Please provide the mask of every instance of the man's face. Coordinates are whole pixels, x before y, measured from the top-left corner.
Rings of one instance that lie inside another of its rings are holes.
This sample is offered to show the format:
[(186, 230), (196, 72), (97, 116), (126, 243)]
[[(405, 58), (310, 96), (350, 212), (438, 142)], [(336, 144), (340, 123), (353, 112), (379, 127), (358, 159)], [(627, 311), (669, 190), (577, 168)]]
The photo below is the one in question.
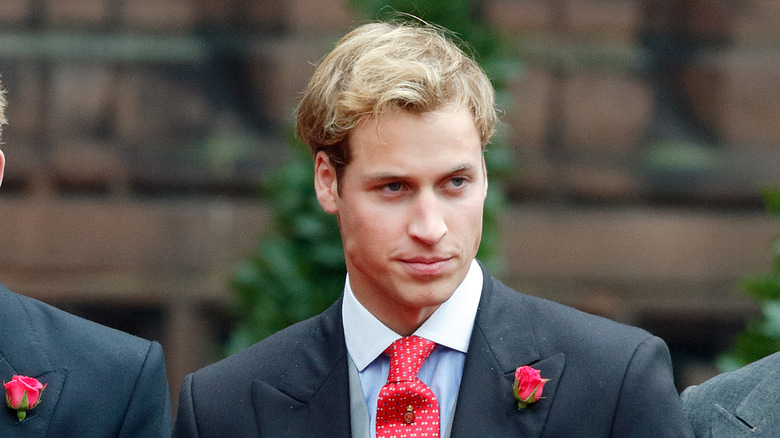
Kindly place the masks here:
[(351, 286), (358, 300), (381, 321), (400, 334), (410, 334), (450, 297), (465, 276), (478, 248), (481, 237), (483, 208), (487, 190), (487, 179), (479, 135), (468, 110), (449, 110), (417, 114), (398, 110), (365, 120), (350, 133), (351, 160), (338, 181), (325, 153), (318, 154), (315, 165), (315, 187), (323, 209), (338, 216)]

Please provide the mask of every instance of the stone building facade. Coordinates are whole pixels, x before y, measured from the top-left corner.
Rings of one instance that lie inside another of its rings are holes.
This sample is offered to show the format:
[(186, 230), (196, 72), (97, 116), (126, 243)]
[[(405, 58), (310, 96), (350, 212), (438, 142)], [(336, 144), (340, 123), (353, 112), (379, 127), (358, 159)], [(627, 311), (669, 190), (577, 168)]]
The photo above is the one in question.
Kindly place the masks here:
[[(249, 253), (268, 224), (268, 208), (256, 193), (257, 182), (285, 161), (296, 99), (317, 62), (341, 34), (360, 21), (340, 0), (0, 0), (0, 74), (8, 91), (10, 124), (3, 130), (8, 173), (0, 194), (0, 281), (13, 290), (46, 301), (106, 324), (163, 342), (173, 394), (186, 373), (214, 360), (230, 326), (230, 272)], [(513, 103), (505, 115), (514, 170), (507, 183), (509, 205), (501, 217), (502, 250), (506, 261), (502, 279), (515, 288), (646, 328), (664, 338), (673, 350), (679, 386), (696, 383), (714, 373), (713, 361), (758, 307), (738, 289), (741, 276), (771, 270), (772, 244), (780, 225), (764, 213), (758, 187), (780, 183), (780, 4), (772, 0), (483, 0), (479, 10), (495, 23), (522, 61), (523, 71), (509, 85)]]

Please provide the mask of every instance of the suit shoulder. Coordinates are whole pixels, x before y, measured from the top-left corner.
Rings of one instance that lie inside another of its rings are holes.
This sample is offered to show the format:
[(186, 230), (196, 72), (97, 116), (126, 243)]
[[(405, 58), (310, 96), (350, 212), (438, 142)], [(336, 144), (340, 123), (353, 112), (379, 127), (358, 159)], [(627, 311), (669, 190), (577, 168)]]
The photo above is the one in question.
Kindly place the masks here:
[(542, 298), (521, 293), (506, 286), (498, 280), (493, 279), (495, 294), (503, 304), (519, 309), (524, 309), (532, 320), (543, 326), (549, 326), (570, 329), (568, 330), (557, 330), (563, 333), (569, 332), (578, 336), (592, 336), (597, 337), (613, 333), (636, 342), (652, 335), (645, 330), (596, 315), (579, 310), (573, 307)]
[(683, 409), (698, 436), (706, 434), (711, 429), (724, 426), (729, 420), (729, 416), (747, 413), (749, 417), (740, 417), (747, 422), (744, 426), (752, 425), (760, 428), (754, 432), (758, 435), (771, 429), (779, 420), (772, 402), (780, 389), (780, 351), (733, 371), (722, 373), (698, 385), (687, 388), (681, 395)]
[[(120, 421), (125, 412), (117, 413), (136, 396), (145, 399), (148, 406), (152, 406), (152, 397), (163, 400), (168, 398), (168, 389), (165, 379), (165, 366), (163, 352), (159, 343), (143, 339), (96, 323), (72, 314), (40, 301), (0, 288), (0, 323), (5, 334), (10, 333), (9, 340), (4, 347), (13, 352), (13, 367), (21, 373), (48, 372), (62, 373), (67, 376), (61, 392), (62, 405), (58, 405), (58, 414), (66, 418), (75, 418), (79, 415), (76, 408), (88, 410), (101, 409), (115, 413), (100, 415), (100, 421)], [(84, 394), (88, 388), (112, 388), (102, 392), (97, 396)]]
[[(545, 339), (540, 345), (543, 354), (553, 354), (559, 352), (564, 352), (571, 357), (590, 357), (595, 360), (602, 357), (612, 356), (615, 360), (619, 357), (623, 358), (623, 362), (630, 361), (637, 349), (645, 342), (660, 344), (664, 342), (643, 329), (621, 323), (542, 298), (524, 294), (516, 291), (491, 278), (492, 293), (490, 299), (494, 301), (489, 307), (494, 309), (489, 321), (510, 321), (515, 318), (520, 321), (530, 321), (529, 326), (523, 327), (534, 332), (536, 339)], [(523, 314), (525, 318), (516, 318), (517, 314)]]
[(320, 361), (325, 363), (327, 358), (337, 357), (346, 354), (340, 318), (335, 318), (335, 309), (331, 308), (326, 312), (292, 325), (260, 341), (245, 349), (195, 372), (193, 376), (193, 382), (220, 381), (227, 379), (231, 381), (274, 380), (293, 375), (297, 369), (305, 369), (313, 362)]
[(692, 406), (702, 404), (711, 404), (716, 401), (722, 404), (733, 404), (741, 400), (741, 396), (748, 393), (770, 373), (777, 373), (780, 368), (780, 351), (771, 355), (732, 371), (722, 373), (698, 385), (687, 388), (682, 395), (683, 404), (687, 410)]
[(152, 346), (153, 342), (94, 322), (70, 313), (38, 300), (15, 294), (25, 313), (26, 323), (33, 327), (39, 338), (40, 342), (45, 348), (58, 350), (57, 356), (63, 358), (67, 355), (78, 359), (83, 362), (91, 358), (105, 366), (106, 362), (111, 362), (129, 365), (133, 363), (142, 364)]

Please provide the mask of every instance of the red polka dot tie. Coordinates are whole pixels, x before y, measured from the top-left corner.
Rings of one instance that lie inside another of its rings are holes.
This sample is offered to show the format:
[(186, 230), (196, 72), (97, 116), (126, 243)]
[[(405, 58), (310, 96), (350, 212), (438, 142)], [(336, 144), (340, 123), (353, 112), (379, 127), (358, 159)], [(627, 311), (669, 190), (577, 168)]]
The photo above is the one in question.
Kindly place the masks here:
[(376, 424), (377, 430), (377, 438), (439, 437), (439, 409), (437, 399), (430, 388), (416, 377), (423, 363), (436, 347), (436, 343), (416, 336), (411, 336), (396, 340), (385, 352), (390, 355), (390, 368), (387, 382), (378, 395)]

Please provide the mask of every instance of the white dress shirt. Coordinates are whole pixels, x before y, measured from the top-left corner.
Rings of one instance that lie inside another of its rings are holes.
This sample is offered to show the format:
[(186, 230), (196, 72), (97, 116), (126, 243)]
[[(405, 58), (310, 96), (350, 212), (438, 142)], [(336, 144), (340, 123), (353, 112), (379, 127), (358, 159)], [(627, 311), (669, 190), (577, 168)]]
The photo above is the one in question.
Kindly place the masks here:
[[(458, 393), (465, 359), (482, 290), (483, 276), (479, 265), (474, 259), (466, 276), (450, 298), (444, 302), (413, 334), (438, 343), (437, 347), (421, 367), (418, 378), (431, 388), (439, 403), (441, 436), (448, 430)], [(386, 348), (402, 336), (388, 328), (368, 311), (355, 297), (347, 275), (342, 311), (346, 345), (350, 357), (358, 371), (369, 417), (369, 432), (371, 438), (376, 437), (376, 410), (378, 394), (386, 382), (389, 371), (389, 357), (382, 354)]]

